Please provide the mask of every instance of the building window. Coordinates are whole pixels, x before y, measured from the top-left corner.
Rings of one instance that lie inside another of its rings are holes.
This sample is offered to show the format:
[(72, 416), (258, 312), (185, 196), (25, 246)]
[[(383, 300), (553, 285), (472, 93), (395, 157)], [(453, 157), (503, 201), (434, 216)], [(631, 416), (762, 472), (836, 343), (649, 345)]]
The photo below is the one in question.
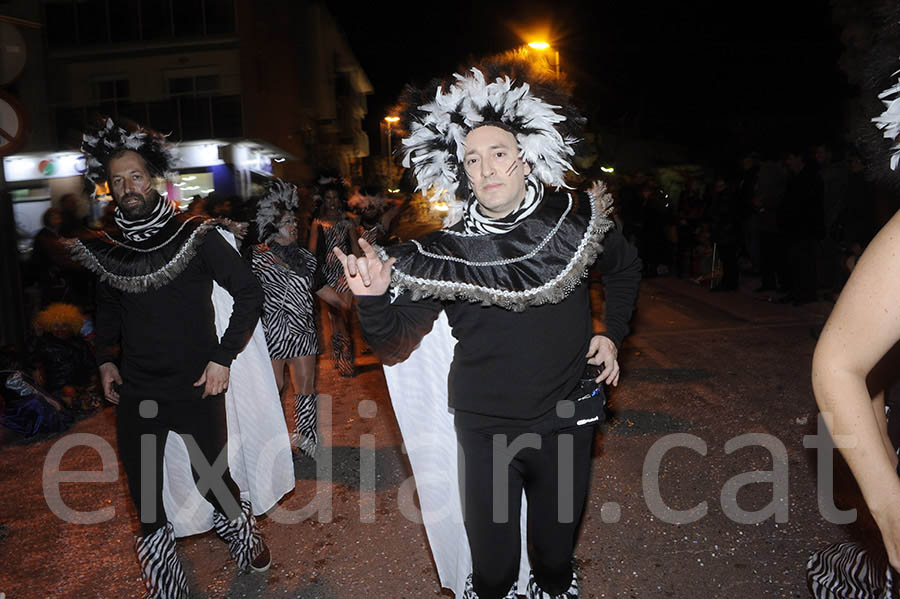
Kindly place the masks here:
[(197, 139), (214, 136), (225, 137), (235, 137), (241, 134), (242, 127), (241, 120), (240, 97), (236, 95), (222, 95), (220, 75), (203, 68), (199, 69), (169, 71), (166, 74), (168, 94), (176, 117), (177, 129), (180, 139)]
[(55, 4), (47, 4), (45, 14), (46, 32), (48, 44), (52, 47), (63, 47), (75, 45), (78, 41), (76, 28), (74, 25), (76, 17), (75, 5), (71, 2)]
[(124, 78), (114, 78), (98, 78), (93, 81), (93, 90), (94, 100), (101, 113), (116, 117), (120, 116), (120, 111), (123, 110), (128, 102), (130, 94), (129, 87), (129, 81)]
[(76, 20), (78, 40), (80, 44), (98, 44), (108, 42), (110, 30), (108, 24), (108, 13), (106, 0), (85, 0), (76, 4), (77, 16)]
[(173, 77), (168, 78), (168, 91), (170, 96), (188, 96), (209, 95), (217, 93), (219, 89), (219, 76), (216, 74), (200, 74), (196, 75), (192, 75)]
[(234, 4), (234, 0), (204, 0), (204, 12), (206, 33), (214, 35), (232, 33), (236, 31)]
[(114, 42), (124, 43), (165, 39), (173, 37), (196, 37), (208, 35), (224, 35), (236, 33), (235, 0), (50, 0), (44, 4), (47, 41), (49, 48), (60, 48)]
[(176, 37), (186, 37), (203, 35), (204, 31), (203, 4), (203, 0), (178, 0), (172, 4), (173, 12), (173, 19)]
[(116, 0), (107, 3), (110, 26), (110, 38), (111, 42), (132, 43), (142, 39), (140, 18), (141, 14), (142, 3), (147, 4), (147, 0)]

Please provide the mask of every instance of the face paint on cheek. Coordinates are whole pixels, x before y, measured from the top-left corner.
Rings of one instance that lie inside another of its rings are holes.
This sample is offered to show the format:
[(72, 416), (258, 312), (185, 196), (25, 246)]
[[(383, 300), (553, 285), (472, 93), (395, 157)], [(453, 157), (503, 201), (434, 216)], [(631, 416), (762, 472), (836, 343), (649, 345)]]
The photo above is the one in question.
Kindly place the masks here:
[(507, 177), (511, 175), (519, 166), (519, 162), (515, 160), (509, 167), (506, 172)]

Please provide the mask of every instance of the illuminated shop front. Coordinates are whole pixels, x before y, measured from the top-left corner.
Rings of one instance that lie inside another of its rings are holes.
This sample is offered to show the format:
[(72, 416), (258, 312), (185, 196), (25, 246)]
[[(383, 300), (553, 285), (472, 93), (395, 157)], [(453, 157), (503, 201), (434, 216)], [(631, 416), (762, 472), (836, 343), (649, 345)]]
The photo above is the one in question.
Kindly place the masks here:
[[(232, 141), (220, 140), (200, 140), (176, 144), (174, 148), (176, 154), (175, 169), (179, 172), (172, 181), (160, 183), (158, 190), (163, 194), (174, 192), (174, 199), (181, 209), (186, 209), (195, 198), (204, 198), (214, 192), (221, 197), (246, 199), (261, 192), (266, 182), (272, 175), (272, 163), (294, 158), (273, 145), (251, 140)], [(26, 153), (9, 156), (3, 159), (5, 181), (11, 194), (20, 254), (26, 254), (30, 249), (34, 235), (42, 228), (41, 219), (45, 211), (53, 205), (58, 206), (60, 198), (68, 194), (79, 195), (82, 214), (92, 223), (98, 222), (111, 198), (104, 187), (96, 188), (93, 200), (84, 191), (84, 159), (79, 152), (66, 151), (47, 153)]]

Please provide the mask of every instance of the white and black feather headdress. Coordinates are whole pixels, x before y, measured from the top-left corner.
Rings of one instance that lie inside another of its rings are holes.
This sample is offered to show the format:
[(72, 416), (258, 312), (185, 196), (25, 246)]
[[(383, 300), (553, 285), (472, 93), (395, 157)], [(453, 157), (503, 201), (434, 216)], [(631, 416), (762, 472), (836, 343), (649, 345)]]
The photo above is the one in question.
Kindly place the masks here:
[[(871, 120), (882, 130), (883, 137), (894, 142), (890, 159), (890, 168), (895, 171), (900, 160), (900, 127), (900, 78), (893, 85), (884, 90), (877, 96), (885, 105), (885, 111)], [(900, 71), (896, 71), (892, 77), (896, 77)]]
[(93, 195), (95, 186), (106, 182), (108, 178), (107, 167), (109, 160), (125, 150), (131, 150), (141, 155), (144, 159), (151, 175), (157, 177), (167, 177), (171, 174), (174, 157), (165, 135), (133, 124), (121, 126), (108, 117), (99, 120), (97, 125), (84, 133), (81, 148), (85, 161), (86, 169), (84, 173), (86, 188)]
[(257, 206), (256, 224), (260, 240), (267, 243), (278, 231), (278, 224), (284, 212), (296, 210), (299, 205), (299, 198), (296, 185), (274, 177), (267, 185), (266, 189)]
[(433, 81), (426, 91), (407, 86), (401, 101), (407, 136), (402, 143), (403, 165), (412, 169), (416, 179), (417, 190), (443, 192), (464, 197), (465, 172), (462, 166), (465, 136), (474, 128), (484, 125), (497, 125), (511, 132), (518, 142), (521, 158), (531, 166), (532, 172), (543, 184), (555, 187), (565, 186), (566, 172), (574, 170), (571, 162), (584, 120), (571, 103), (568, 91), (556, 80), (533, 69), (526, 61), (518, 59), (503, 59), (472, 67), (467, 75), (454, 74), (454, 82)]

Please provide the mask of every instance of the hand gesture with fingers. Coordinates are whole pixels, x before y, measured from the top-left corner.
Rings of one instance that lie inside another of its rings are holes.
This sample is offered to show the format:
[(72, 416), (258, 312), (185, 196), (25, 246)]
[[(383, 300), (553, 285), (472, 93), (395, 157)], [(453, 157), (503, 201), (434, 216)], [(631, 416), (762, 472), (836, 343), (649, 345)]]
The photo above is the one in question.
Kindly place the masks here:
[(359, 242), (360, 249), (365, 253), (360, 259), (353, 255), (346, 255), (336, 246), (333, 251), (343, 266), (345, 275), (349, 288), (355, 295), (364, 296), (375, 296), (384, 294), (390, 286), (392, 266), (396, 260), (393, 256), (383, 263), (372, 246), (360, 237)]

